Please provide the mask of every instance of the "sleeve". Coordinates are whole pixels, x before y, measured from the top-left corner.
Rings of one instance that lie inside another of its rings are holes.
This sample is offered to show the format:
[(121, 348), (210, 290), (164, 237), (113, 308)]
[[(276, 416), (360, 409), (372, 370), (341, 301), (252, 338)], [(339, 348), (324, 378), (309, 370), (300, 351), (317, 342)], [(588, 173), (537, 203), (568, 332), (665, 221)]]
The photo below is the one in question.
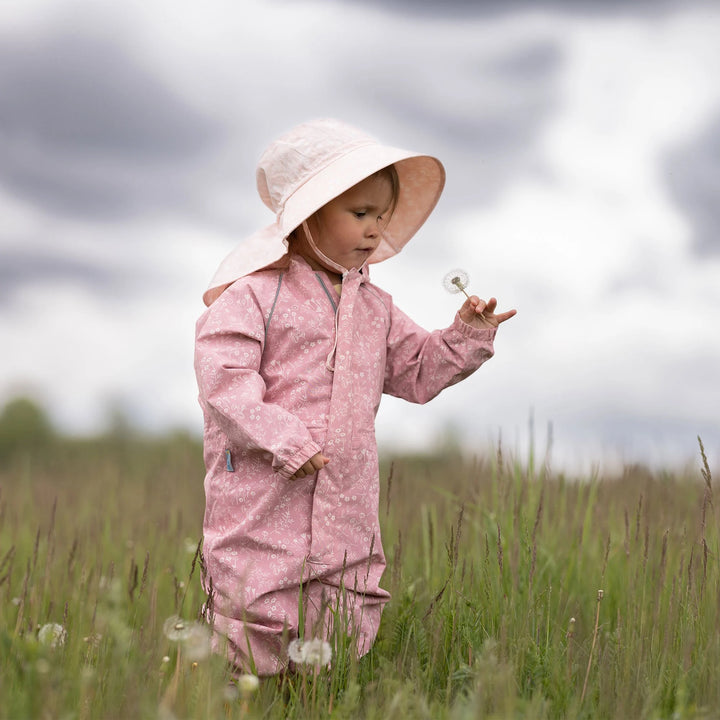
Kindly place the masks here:
[(294, 415), (278, 405), (265, 402), (265, 383), (259, 372), (264, 343), (265, 327), (263, 312), (257, 299), (248, 287), (239, 292), (223, 294), (198, 321), (195, 346), (195, 367), (201, 404), (233, 446), (268, 454), (273, 469), (287, 479), (311, 457), (322, 449), (313, 441), (307, 427)]
[(493, 355), (493, 342), (497, 328), (479, 329), (465, 323), (457, 313), (453, 322), (447, 329), (428, 332), (419, 326), (395, 306), (391, 305), (391, 324), (388, 336), (384, 392), (420, 404), (426, 403), (446, 388), (462, 380), (471, 374)]

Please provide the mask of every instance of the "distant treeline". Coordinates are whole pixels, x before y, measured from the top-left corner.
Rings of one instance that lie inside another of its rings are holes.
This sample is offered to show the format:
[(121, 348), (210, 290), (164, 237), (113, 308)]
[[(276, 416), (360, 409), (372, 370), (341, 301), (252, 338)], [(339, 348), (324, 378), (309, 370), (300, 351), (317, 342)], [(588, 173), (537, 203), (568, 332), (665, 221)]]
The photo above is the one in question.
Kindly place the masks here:
[(181, 446), (194, 453), (201, 453), (201, 440), (184, 431), (170, 431), (164, 435), (151, 437), (136, 430), (126, 418), (118, 414), (113, 419), (108, 428), (90, 437), (69, 436), (59, 431), (53, 424), (46, 410), (33, 398), (23, 396), (10, 399), (0, 413), (0, 466), (16, 465), (19, 461), (31, 463), (35, 466), (51, 466), (56, 464), (61, 457), (78, 453), (103, 455), (125, 453), (131, 448), (135, 451), (142, 447)]

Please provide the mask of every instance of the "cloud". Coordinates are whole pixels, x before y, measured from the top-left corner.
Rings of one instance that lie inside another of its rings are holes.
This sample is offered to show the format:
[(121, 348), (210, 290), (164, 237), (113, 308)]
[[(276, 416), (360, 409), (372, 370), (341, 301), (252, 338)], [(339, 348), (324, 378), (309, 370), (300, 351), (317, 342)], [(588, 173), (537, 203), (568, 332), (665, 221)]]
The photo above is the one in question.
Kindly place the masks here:
[[(409, 13), (438, 18), (451, 18), (460, 19), (469, 17), (506, 15), (524, 11), (538, 11), (594, 15), (607, 15), (610, 11), (615, 15), (656, 15), (661, 11), (675, 9), (676, 3), (672, 0), (635, 0), (631, 4), (624, 0), (538, 0), (450, 0), (440, 3), (435, 0), (343, 0), (349, 4), (378, 4), (390, 12), (405, 15)], [(694, 4), (703, 4), (708, 0), (696, 0)]]
[(223, 127), (183, 100), (164, 79), (136, 61), (125, 46), (98, 33), (60, 31), (5, 41), (0, 52), (0, 95), (4, 98), (0, 118), (4, 131), (0, 140), (0, 182), (8, 190), (52, 213), (112, 219), (178, 203), (187, 192), (182, 174), (222, 139)]
[(100, 267), (95, 263), (66, 256), (61, 249), (51, 253), (47, 251), (40, 253), (25, 249), (10, 248), (3, 253), (2, 265), (0, 265), (0, 302), (9, 303), (18, 290), (29, 284), (46, 287), (61, 283), (81, 286), (92, 292), (108, 291), (111, 286), (126, 287), (127, 274), (114, 267)]
[(502, 435), (506, 445), (522, 445), (532, 407), (538, 429), (553, 421), (557, 457), (596, 457), (610, 448), (659, 461), (693, 452), (695, 433), (717, 437), (716, 398), (720, 350), (712, 332), (720, 306), (717, 255), (711, 254), (719, 92), (718, 13), (701, 2), (619, 3), (449, 3), (209, 0), (201, 5), (179, 5), (171, 0), (129, 0), (123, 3), (29, 0), (11, 14), (0, 7), (1, 57), (0, 213), (3, 217), (0, 310), (3, 340), (14, 350), (2, 358), (2, 398), (19, 378), (40, 386), (54, 417), (70, 430), (95, 430), (105, 403), (119, 401), (144, 427), (200, 426), (192, 367), (192, 332), (202, 292), (218, 261), (242, 237), (271, 219), (254, 190), (254, 166), (261, 151), (278, 133), (307, 118), (331, 114), (364, 128), (390, 143), (438, 155), (448, 170), (447, 188), (435, 213), (401, 256), (372, 269), (372, 278), (393, 294), (398, 305), (425, 327), (447, 326), (458, 303), (440, 288), (443, 274), (456, 265), (470, 270), (472, 291), (498, 295), (503, 308), (518, 306), (519, 314), (498, 333), (497, 356), (474, 377), (420, 409), (386, 399), (380, 412), (377, 434), (388, 444), (426, 447), (442, 426), (458, 425), (472, 444)]
[(711, 119), (707, 126), (698, 136), (676, 148), (669, 154), (665, 165), (667, 182), (675, 199), (684, 209), (692, 224), (694, 249), (702, 256), (720, 256), (720, 238), (717, 233), (720, 226), (720, 206), (718, 202), (720, 195), (720, 113)]

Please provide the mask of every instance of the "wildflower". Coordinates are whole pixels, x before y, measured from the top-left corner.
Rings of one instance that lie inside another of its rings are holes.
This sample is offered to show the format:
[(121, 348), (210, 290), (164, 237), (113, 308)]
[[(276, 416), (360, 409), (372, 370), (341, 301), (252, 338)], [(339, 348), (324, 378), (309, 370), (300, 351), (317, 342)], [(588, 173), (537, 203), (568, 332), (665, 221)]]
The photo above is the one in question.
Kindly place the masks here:
[(469, 283), (469, 276), (463, 269), (455, 269), (446, 274), (443, 280), (443, 285), (448, 292), (455, 294), (460, 292), (464, 293), (466, 297), (469, 297), (465, 289), (466, 289)]
[(291, 641), (288, 647), (288, 655), (291, 661), (300, 664), (304, 663), (303, 645), (303, 641), (299, 639), (294, 639), (296, 640)]
[(172, 615), (165, 620), (163, 627), (163, 631), (166, 637), (170, 640), (176, 642), (182, 641), (188, 638), (192, 632), (192, 623), (188, 623), (177, 615)]
[(187, 636), (181, 640), (186, 658), (194, 662), (203, 660), (209, 656), (211, 651), (211, 634), (209, 628), (205, 625), (197, 623), (191, 623)]
[(318, 666), (328, 665), (332, 657), (332, 650), (328, 642), (316, 638), (308, 641), (298, 639), (291, 642), (288, 647), (288, 654), (291, 661), (300, 664), (306, 664)]
[(329, 664), (332, 658), (332, 651), (328, 642), (317, 639), (313, 639), (304, 644), (303, 650), (305, 657), (305, 662), (308, 664), (325, 666)]
[(64, 627), (56, 623), (49, 623), (42, 626), (38, 632), (38, 639), (41, 644), (51, 648), (55, 648), (63, 645), (67, 637), (67, 633)]
[(180, 643), (184, 651), (184, 657), (194, 663), (208, 657), (211, 651), (211, 633), (209, 628), (204, 624), (184, 620), (175, 614), (166, 619), (163, 626), (164, 634), (169, 640)]
[(184, 548), (187, 553), (193, 555), (197, 552), (198, 542), (188, 537), (184, 539)]
[(223, 697), (226, 702), (232, 702), (236, 700), (238, 695), (238, 687), (234, 683), (230, 682), (223, 690)]
[(237, 679), (237, 687), (242, 697), (248, 697), (254, 693), (259, 687), (259, 679), (255, 675), (249, 674), (242, 674)]

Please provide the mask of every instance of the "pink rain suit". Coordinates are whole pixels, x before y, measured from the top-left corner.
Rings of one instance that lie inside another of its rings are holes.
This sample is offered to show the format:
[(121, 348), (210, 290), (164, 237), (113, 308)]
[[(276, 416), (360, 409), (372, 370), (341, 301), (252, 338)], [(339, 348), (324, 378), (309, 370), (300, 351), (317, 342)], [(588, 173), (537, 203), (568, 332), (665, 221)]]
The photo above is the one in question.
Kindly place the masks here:
[[(206, 504), (204, 523), (205, 590), (211, 590), (215, 638), (226, 645), (229, 659), (240, 669), (266, 675), (280, 672), (287, 664), (287, 642), (300, 634), (299, 598), (302, 591), (304, 635), (316, 637), (331, 630), (327, 605), (343, 607), (360, 656), (368, 651), (377, 634), (382, 608), (390, 595), (379, 586), (385, 565), (378, 518), (379, 476), (374, 421), (383, 392), (423, 404), (444, 389), (468, 376), (493, 354), (494, 329), (476, 329), (456, 316), (449, 328), (428, 333), (395, 307), (390, 296), (369, 281), (367, 270), (346, 272), (339, 296), (325, 273), (315, 271), (299, 255), (287, 255), (270, 267), (244, 276), (229, 286), (197, 322), (196, 369), (205, 424)], [(294, 472), (319, 450), (331, 460), (327, 466), (314, 475), (290, 481)]]

